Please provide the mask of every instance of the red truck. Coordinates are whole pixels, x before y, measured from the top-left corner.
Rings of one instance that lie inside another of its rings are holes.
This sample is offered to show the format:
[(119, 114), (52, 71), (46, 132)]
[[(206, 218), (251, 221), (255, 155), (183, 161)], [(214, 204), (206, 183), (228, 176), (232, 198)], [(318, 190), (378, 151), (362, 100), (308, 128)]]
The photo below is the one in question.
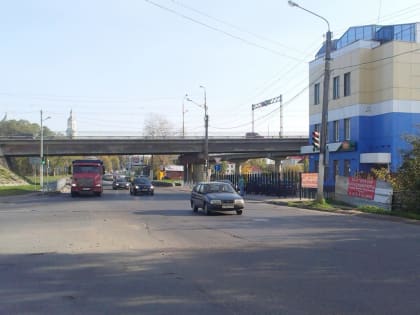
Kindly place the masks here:
[(100, 197), (103, 191), (102, 180), (102, 176), (105, 172), (102, 160), (94, 159), (87, 159), (85, 160), (76, 160), (72, 161), (72, 171), (71, 192), (71, 196), (74, 197), (82, 193), (92, 193)]

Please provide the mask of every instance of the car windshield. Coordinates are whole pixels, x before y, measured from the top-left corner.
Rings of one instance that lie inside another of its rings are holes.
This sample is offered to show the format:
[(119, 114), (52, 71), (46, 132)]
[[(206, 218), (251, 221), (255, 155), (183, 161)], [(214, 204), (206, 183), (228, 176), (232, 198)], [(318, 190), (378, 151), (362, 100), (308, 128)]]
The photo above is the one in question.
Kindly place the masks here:
[(148, 179), (144, 178), (138, 178), (134, 180), (135, 184), (143, 184), (147, 185), (151, 183), (150, 182)]
[(113, 175), (109, 175), (107, 174), (103, 176), (103, 180), (108, 181), (112, 181), (113, 179)]
[(101, 168), (97, 166), (85, 165), (78, 165), (73, 167), (73, 172), (74, 174), (89, 173), (101, 173)]
[(125, 182), (128, 180), (125, 178), (117, 178), (117, 180), (115, 181), (120, 182)]
[(234, 191), (231, 185), (224, 183), (212, 183), (208, 184), (205, 184), (204, 189), (204, 193), (222, 193), (220, 192), (234, 193)]

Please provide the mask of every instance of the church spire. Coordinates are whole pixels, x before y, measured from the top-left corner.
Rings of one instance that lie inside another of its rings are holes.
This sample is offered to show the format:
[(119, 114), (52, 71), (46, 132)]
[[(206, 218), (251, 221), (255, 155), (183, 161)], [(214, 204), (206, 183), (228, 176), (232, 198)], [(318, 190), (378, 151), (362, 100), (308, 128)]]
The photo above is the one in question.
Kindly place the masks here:
[(73, 116), (72, 110), (70, 110), (70, 116), (67, 121), (67, 128), (66, 133), (67, 137), (72, 138), (75, 136), (76, 136), (76, 122)]

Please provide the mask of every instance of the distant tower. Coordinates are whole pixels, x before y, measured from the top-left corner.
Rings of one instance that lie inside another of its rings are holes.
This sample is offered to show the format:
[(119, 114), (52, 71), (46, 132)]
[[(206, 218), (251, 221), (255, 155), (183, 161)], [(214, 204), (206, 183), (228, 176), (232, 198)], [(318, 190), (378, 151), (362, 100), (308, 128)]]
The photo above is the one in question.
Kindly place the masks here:
[(70, 116), (67, 121), (67, 128), (66, 133), (67, 137), (72, 138), (75, 136), (76, 136), (76, 122), (74, 118), (73, 119), (72, 109), (70, 112)]

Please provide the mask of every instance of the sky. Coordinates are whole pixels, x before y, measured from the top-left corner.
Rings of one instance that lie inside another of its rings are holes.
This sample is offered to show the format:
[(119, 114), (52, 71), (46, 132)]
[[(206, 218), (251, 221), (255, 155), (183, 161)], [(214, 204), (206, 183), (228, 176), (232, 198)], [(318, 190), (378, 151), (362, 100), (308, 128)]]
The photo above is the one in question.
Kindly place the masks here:
[[(204, 92), (208, 110), (210, 136), (236, 136), (251, 132), (254, 120), (254, 131), (266, 136), (278, 136), (280, 128), (280, 103), (271, 104), (254, 110), (254, 119), (252, 113), (252, 105), (282, 95), (283, 135), (288, 136), (307, 136), (309, 120), (308, 113), (308, 65), (324, 41), (327, 25), (323, 20), (301, 9), (289, 6), (286, 0), (99, 0), (0, 0), (0, 35), (2, 39), (0, 65), (0, 118), (21, 119), (40, 124), (42, 109), (45, 126), (56, 132), (65, 132), (71, 110), (76, 121), (78, 135), (142, 136), (145, 122), (153, 121), (157, 117), (166, 119), (176, 134), (180, 134), (183, 126), (187, 136), (199, 136), (204, 134)], [(333, 39), (337, 39), (351, 26), (374, 24), (394, 24), (420, 22), (420, 2), (415, 0), (355, 0), (351, 1), (301, 0), (296, 2), (301, 6), (322, 16), (329, 21)], [(192, 102), (185, 99), (186, 93)]]

